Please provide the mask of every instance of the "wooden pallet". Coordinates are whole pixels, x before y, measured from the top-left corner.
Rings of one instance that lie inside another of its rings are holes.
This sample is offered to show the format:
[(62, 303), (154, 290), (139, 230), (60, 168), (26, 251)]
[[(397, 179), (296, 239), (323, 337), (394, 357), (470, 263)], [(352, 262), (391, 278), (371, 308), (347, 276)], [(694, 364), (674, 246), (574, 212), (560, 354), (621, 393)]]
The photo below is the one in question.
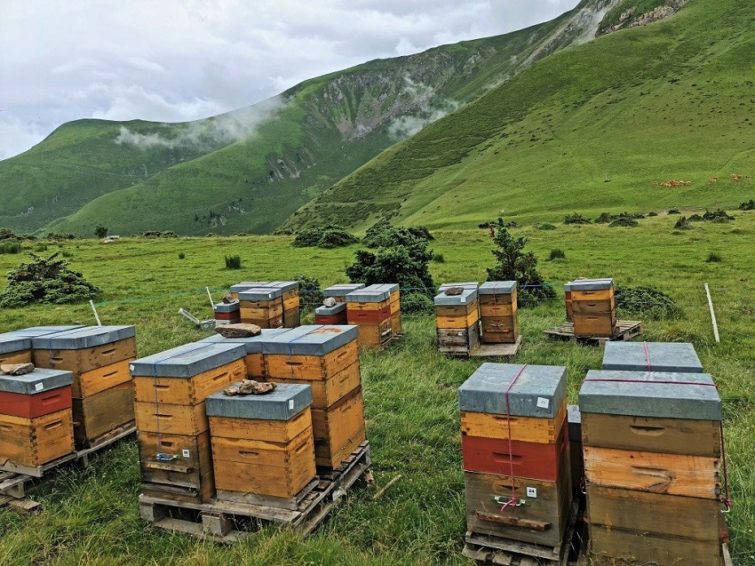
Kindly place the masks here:
[(522, 337), (520, 334), (515, 343), (481, 343), (480, 346), (469, 354), (470, 358), (490, 358), (495, 357), (499, 358), (512, 359), (517, 355), (522, 345)]
[(554, 328), (544, 331), (544, 334), (549, 337), (592, 345), (602, 346), (608, 341), (628, 341), (640, 335), (642, 331), (642, 321), (636, 321), (618, 320), (615, 334), (611, 337), (599, 337), (575, 336), (572, 322), (566, 322)]
[(489, 535), (485, 535), (467, 532), (465, 538), (465, 546), (461, 554), (480, 563), (487, 563), (510, 566), (568, 566), (576, 527), (578, 512), (578, 505), (576, 501), (572, 506), (569, 523), (566, 529), (562, 543), (556, 547), (552, 547), (522, 542)]
[(246, 534), (270, 523), (288, 525), (307, 535), (314, 531), (331, 511), (336, 507), (354, 483), (368, 473), (371, 465), (369, 442), (365, 441), (336, 469), (329, 474), (322, 474), (292, 501), (281, 502), (268, 498), (255, 497), (256, 504), (241, 495), (233, 500), (216, 498), (207, 503), (187, 503), (164, 498), (140, 495), (139, 499), (140, 515), (146, 521), (159, 528), (189, 534), (200, 538), (229, 543), (237, 541)]
[(0, 467), (0, 507), (7, 505), (20, 510), (30, 511), (39, 507), (39, 503), (27, 499), (26, 486), (35, 481), (44, 478), (66, 464), (77, 464), (87, 468), (90, 464), (90, 458), (122, 439), (128, 437), (136, 432), (135, 422), (131, 421), (98, 438), (90, 447), (76, 451), (70, 454), (41, 466), (33, 467), (16, 465), (7, 462)]

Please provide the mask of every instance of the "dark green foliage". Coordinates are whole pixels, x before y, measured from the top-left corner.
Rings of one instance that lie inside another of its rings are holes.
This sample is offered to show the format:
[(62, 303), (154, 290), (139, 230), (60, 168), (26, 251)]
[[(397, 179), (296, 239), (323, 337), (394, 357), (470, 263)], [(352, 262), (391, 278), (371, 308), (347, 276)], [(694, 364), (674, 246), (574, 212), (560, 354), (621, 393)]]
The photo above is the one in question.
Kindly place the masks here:
[(146, 238), (176, 238), (179, 236), (175, 232), (171, 231), (146, 231), (141, 234), (141, 237)]
[(48, 245), (43, 243), (38, 243), (33, 248), (35, 252), (41, 252), (48, 251)]
[(356, 237), (341, 227), (336, 225), (330, 225), (323, 227), (317, 227), (303, 230), (297, 233), (292, 245), (296, 247), (317, 247), (329, 249), (351, 245), (359, 240)]
[(608, 227), (635, 227), (639, 225), (636, 219), (629, 217), (624, 216), (617, 218), (610, 223)]
[[(627, 223), (626, 220), (641, 219), (645, 218), (645, 214), (639, 213), (622, 212), (618, 214), (612, 214), (604, 212), (596, 218), (595, 223), (599, 223), (606, 224), (610, 223), (615, 226), (634, 226), (637, 224)], [(615, 224), (616, 220), (620, 223)]]
[(6, 228), (0, 228), (0, 241), (4, 240), (13, 239), (17, 239), (17, 237), (15, 233), (11, 230)]
[(563, 250), (559, 249), (552, 249), (550, 252), (549, 256), (549, 260), (565, 259), (566, 257), (565, 253)]
[(595, 220), (595, 223), (607, 223), (611, 222), (612, 218), (611, 214), (606, 212), (602, 212)]
[(95, 228), (94, 233), (96, 237), (101, 239), (105, 238), (108, 234), (109, 230), (106, 226), (99, 225)]
[(564, 218), (564, 224), (589, 224), (592, 222), (581, 214), (576, 212), (570, 215), (566, 215)]
[(677, 209), (675, 208), (671, 208), (673, 209), (669, 209), (667, 213), (669, 215), (676, 215), (680, 214), (680, 211)]
[(85, 280), (81, 273), (69, 270), (64, 259), (57, 259), (57, 253), (46, 259), (30, 253), (32, 259), (30, 263), (22, 264), (15, 270), (8, 274), (8, 286), (0, 295), (0, 307), (7, 308), (14, 308), (32, 304), (45, 303), (61, 304), (81, 302), (97, 297), (101, 293), (99, 289)]
[(692, 227), (689, 221), (686, 216), (681, 216), (676, 222), (674, 226), (675, 229), (680, 230), (687, 230), (692, 228)]
[(417, 242), (421, 241), (428, 242), (433, 240), (434, 238), (427, 228), (422, 226), (412, 227), (396, 227), (391, 225), (389, 220), (383, 219), (368, 229), (362, 242), (369, 248), (390, 247), (396, 245), (410, 246)]
[(722, 261), (722, 257), (719, 253), (715, 252), (710, 252), (707, 257), (706, 260), (707, 263), (718, 263)]
[(555, 230), (556, 226), (552, 224), (548, 223), (543, 223), (538, 226), (539, 231), (540, 230)]
[(623, 312), (642, 316), (642, 317), (656, 320), (678, 318), (682, 316), (682, 312), (676, 303), (672, 298), (656, 288), (641, 286), (639, 287), (617, 287), (615, 293), (618, 308)]
[(401, 293), (401, 312), (407, 314), (432, 314), (434, 311), (434, 302), (429, 296), (423, 293), (413, 292), (408, 292), (404, 293)]
[(658, 213), (654, 211), (649, 211), (647, 215), (649, 217), (654, 217), (658, 216)]
[(755, 210), (755, 200), (751, 199), (749, 201), (743, 202), (738, 206), (739, 210), (748, 211)]
[(494, 241), (497, 247), (492, 252), (497, 261), (495, 267), (486, 269), (489, 281), (498, 281), (513, 280), (517, 281), (520, 291), (519, 300), (524, 305), (533, 304), (539, 301), (555, 297), (555, 292), (552, 287), (546, 284), (537, 270), (537, 260), (533, 252), (525, 252), (524, 249), (528, 239), (522, 236), (514, 238), (509, 232), (502, 220), (495, 228)]
[(179, 252), (178, 254), (178, 258), (182, 260), (185, 259), (186, 256), (184, 252)]
[(690, 216), (688, 220), (691, 222), (701, 222), (704, 220), (703, 216), (702, 216), (698, 214), (694, 214)]
[(302, 274), (298, 274), (293, 278), (299, 282), (299, 293), (302, 311), (308, 312), (313, 310), (323, 302), (323, 294), (321, 290), (319, 279)]
[(66, 240), (71, 240), (75, 239), (76, 235), (69, 233), (59, 233), (49, 232), (46, 237), (46, 239), (51, 240), (57, 241)]
[(225, 256), (225, 265), (226, 269), (236, 270), (241, 268), (241, 258), (237, 254), (232, 256)]
[(0, 254), (17, 254), (22, 251), (22, 247), (20, 242), (14, 241), (8, 241), (0, 243)]
[(432, 260), (435, 263), (445, 263), (445, 259), (442, 253), (433, 253)]
[(62, 250), (61, 252), (60, 250), (60, 255), (65, 258), (71, 258), (73, 257), (73, 253), (67, 250)]
[(724, 222), (733, 221), (735, 218), (722, 209), (720, 208), (714, 211), (710, 211), (706, 209), (706, 212), (702, 215), (703, 220), (713, 222)]

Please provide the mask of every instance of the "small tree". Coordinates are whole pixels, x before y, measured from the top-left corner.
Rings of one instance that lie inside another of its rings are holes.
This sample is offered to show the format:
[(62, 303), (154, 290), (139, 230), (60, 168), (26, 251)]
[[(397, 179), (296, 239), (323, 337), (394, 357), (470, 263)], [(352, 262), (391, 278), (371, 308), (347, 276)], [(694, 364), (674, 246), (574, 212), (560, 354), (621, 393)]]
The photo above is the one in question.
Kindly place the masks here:
[(107, 237), (109, 230), (106, 226), (98, 225), (95, 229), (94, 233), (95, 233), (96, 237), (100, 239)]
[(527, 242), (527, 237), (515, 237), (511, 235), (503, 221), (499, 219), (494, 227), (495, 233), (493, 239), (497, 247), (492, 252), (498, 262), (495, 266), (487, 269), (488, 280), (494, 281), (515, 280), (519, 284), (521, 301), (525, 304), (555, 297), (555, 291), (544, 280), (537, 270), (537, 260), (533, 252), (525, 252), (524, 249)]
[(302, 274), (298, 274), (295, 278), (299, 283), (299, 293), (302, 307), (302, 311), (307, 312), (313, 311), (316, 307), (318, 305), (322, 304), (324, 297), (318, 280), (319, 279)]

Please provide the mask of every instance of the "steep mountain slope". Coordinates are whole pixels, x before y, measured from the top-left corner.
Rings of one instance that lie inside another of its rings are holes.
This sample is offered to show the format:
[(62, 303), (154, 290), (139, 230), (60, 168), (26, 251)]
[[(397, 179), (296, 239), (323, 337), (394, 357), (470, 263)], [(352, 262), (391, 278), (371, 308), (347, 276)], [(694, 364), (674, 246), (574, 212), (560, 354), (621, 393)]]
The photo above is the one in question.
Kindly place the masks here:
[(94, 225), (103, 222), (115, 232), (131, 233), (149, 229), (174, 230), (181, 233), (272, 231), (300, 206), (386, 148), (521, 71), (552, 52), (594, 36), (601, 16), (619, 0), (583, 0), (579, 7), (553, 21), (502, 36), (439, 47), (417, 55), (376, 61), (302, 83), (274, 100), (223, 116), (188, 124), (120, 123), (87, 120), (62, 126), (32, 150), (0, 163), (0, 225), (26, 231), (44, 228), (90, 234)]
[[(470, 227), (504, 213), (519, 220), (555, 220), (573, 210), (594, 214), (604, 211), (647, 210), (672, 206), (733, 206), (754, 196), (751, 176), (755, 169), (755, 66), (754, 14), (749, 3), (732, 0), (692, 0), (672, 18), (643, 27), (634, 27), (549, 56), (468, 106), (431, 125), (411, 139), (394, 146), (302, 208), (287, 223), (292, 228), (332, 221), (360, 228), (385, 215), (437, 227)], [(657, 185), (670, 180), (690, 181), (689, 185), (670, 188)]]

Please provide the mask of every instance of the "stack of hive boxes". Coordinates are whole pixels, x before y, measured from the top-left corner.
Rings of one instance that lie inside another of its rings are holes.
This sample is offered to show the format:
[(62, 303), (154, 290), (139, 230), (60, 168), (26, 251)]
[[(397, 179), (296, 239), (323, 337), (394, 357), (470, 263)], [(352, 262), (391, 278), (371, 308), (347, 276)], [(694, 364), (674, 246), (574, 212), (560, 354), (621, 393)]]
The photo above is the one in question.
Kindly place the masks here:
[(268, 381), (291, 384), (305, 384), (311, 386), (313, 431), (317, 465), (328, 468), (337, 468), (365, 439), (364, 409), (357, 344), (358, 328), (354, 326), (328, 326), (306, 325), (263, 341), (262, 345), (265, 364), (265, 374)]
[[(587, 512), (590, 531), (592, 560), (597, 564), (612, 564), (619, 561), (665, 565), (722, 565), (721, 548), (720, 477), (723, 454), (721, 402), (711, 376), (700, 372), (699, 362), (690, 345), (626, 343), (623, 348), (606, 350), (607, 367), (620, 367), (621, 371), (590, 370), (579, 394), (587, 491)], [(672, 358), (678, 355), (681, 363), (676, 368)]]
[(315, 323), (326, 325), (342, 325), (347, 324), (346, 294), (364, 288), (364, 284), (337, 284), (323, 290), (323, 295), (325, 299), (331, 298), (337, 303), (331, 307), (323, 305), (315, 309)]
[(209, 396), (206, 402), (211, 438), (217, 499), (256, 504), (263, 503), (286, 503), (278, 499), (291, 500), (315, 479), (316, 471), (311, 409), (312, 398), (310, 385), (279, 384), (273, 392), (264, 395), (228, 396), (221, 392)]
[(266, 374), (263, 354), (262, 349), (263, 342), (289, 331), (291, 329), (281, 328), (275, 329), (262, 329), (259, 335), (251, 337), (242, 337), (226, 338), (218, 334), (202, 339), (197, 343), (239, 344), (245, 346), (246, 354), (244, 360), (246, 365), (247, 375), (248, 379), (263, 380), (266, 378)]
[(215, 495), (208, 421), (205, 410), (205, 398), (246, 377), (245, 348), (240, 344), (192, 343), (135, 361), (130, 368), (134, 377), (136, 417), (142, 477), (142, 491), (148, 495), (189, 502), (205, 502)]
[(569, 283), (571, 300), (572, 317), (575, 336), (606, 337), (614, 336), (617, 324), (616, 307), (613, 279), (579, 279)]
[(260, 287), (253, 287), (240, 290), (238, 294), (239, 298), (240, 314), (241, 322), (254, 324), (262, 328), (279, 328), (283, 327), (283, 318), (284, 306), (282, 298), (283, 292), (282, 288)]
[(517, 281), (484, 282), (478, 289), (481, 326), (482, 327), (481, 338), (482, 343), (516, 343), (519, 336), (519, 330), (517, 302)]
[(556, 547), (560, 546), (570, 518), (572, 495), (570, 476), (566, 414), (566, 371), (565, 367), (530, 365), (484, 363), (459, 389), (461, 417), (463, 463), (466, 491), (468, 533), (490, 535), (512, 541)]
[(77, 447), (83, 448), (96, 444), (97, 440), (134, 420), (133, 389), (128, 365), (136, 356), (135, 330), (133, 326), (96, 326), (77, 328), (65, 331), (39, 335), (32, 338), (33, 362), (38, 367), (71, 371), (73, 375), (72, 391), (73, 399), (72, 403), (74, 424), (74, 435)]
[[(480, 343), (479, 328), (479, 311), (477, 283), (455, 284), (440, 286), (439, 294), (434, 297), (436, 326), (439, 348), (442, 353), (468, 355), (477, 349)], [(460, 293), (450, 295), (446, 292), (451, 288), (460, 289)]]
[(352, 292), (346, 295), (347, 309), (347, 321), (349, 325), (355, 325), (359, 327), (359, 345), (367, 347), (378, 347), (389, 341), (392, 337), (390, 292), (377, 285), (372, 285)]
[(400, 297), (400, 289), (398, 284), (392, 283), (382, 284), (373, 285), (369, 288), (374, 288), (378, 290), (386, 290), (389, 294), (392, 336), (399, 336), (402, 332)]
[(221, 325), (232, 324), (241, 322), (240, 313), (240, 306), (238, 301), (229, 302), (225, 302), (214, 304), (214, 318), (217, 325)]
[(299, 285), (298, 281), (274, 281), (264, 286), (275, 289), (280, 289), (282, 293), (281, 297), (283, 312), (283, 327), (288, 328), (294, 328), (300, 326), (300, 304)]
[[(0, 374), (0, 468), (12, 469), (19, 466), (35, 468), (70, 454), (74, 449), (71, 385), (73, 381), (72, 373), (67, 371), (44, 369), (36, 369), (29, 373), (18, 376)], [(27, 343), (18, 345), (26, 347)]]

